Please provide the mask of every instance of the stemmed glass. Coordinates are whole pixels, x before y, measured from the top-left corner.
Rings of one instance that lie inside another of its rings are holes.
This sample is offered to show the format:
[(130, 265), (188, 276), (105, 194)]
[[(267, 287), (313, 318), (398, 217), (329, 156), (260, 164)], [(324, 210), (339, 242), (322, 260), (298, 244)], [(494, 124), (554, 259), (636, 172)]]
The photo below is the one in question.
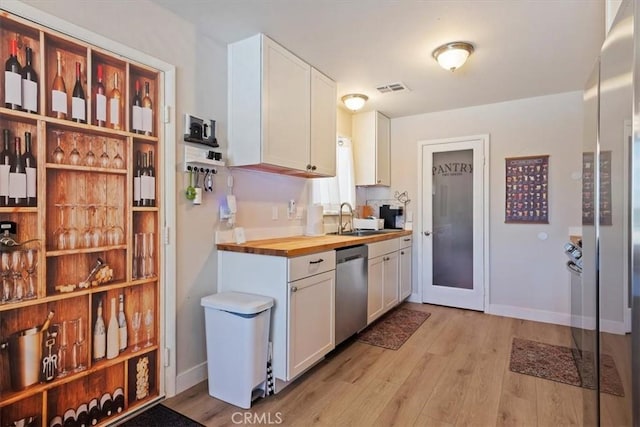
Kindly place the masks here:
[(144, 346), (144, 347), (148, 347), (152, 345), (151, 340), (151, 332), (153, 321), (153, 314), (151, 309), (148, 309), (145, 315), (144, 320), (145, 328), (146, 330), (147, 340)]
[(133, 256), (132, 271), (133, 279), (141, 278), (140, 271), (139, 263), (140, 245), (141, 247), (140, 238), (140, 233), (134, 233), (134, 245)]
[(113, 167), (117, 169), (122, 169), (124, 166), (124, 161), (122, 157), (121, 157), (119, 153), (120, 145), (120, 141), (118, 141), (116, 147), (116, 154), (113, 159)]
[(93, 167), (96, 163), (96, 157), (92, 150), (92, 141), (93, 140), (89, 139), (89, 151), (86, 153), (85, 158), (85, 162), (86, 166)]
[(64, 159), (64, 152), (61, 147), (60, 145), (61, 141), (61, 137), (64, 133), (64, 131), (55, 130), (53, 131), (56, 136), (57, 141), (57, 145), (53, 152), (53, 159), (54, 163), (60, 164), (63, 163)]
[(59, 335), (58, 366), (58, 377), (63, 377), (69, 374), (69, 372), (66, 368), (67, 361), (66, 352), (67, 354), (68, 338), (67, 339), (68, 331), (68, 321), (65, 320), (61, 322)]
[(0, 261), (2, 280), (2, 297), (1, 302), (5, 303), (11, 300), (12, 294), (12, 289), (10, 283), (9, 276), (11, 272), (12, 264), (11, 256), (10, 252), (2, 252), (0, 257)]
[(87, 248), (91, 248), (93, 245), (93, 240), (92, 229), (89, 214), (91, 208), (90, 205), (88, 205), (78, 208), (83, 208), (85, 212), (84, 222), (84, 226), (81, 237), (81, 241), (82, 247)]
[(18, 301), (22, 300), (24, 293), (24, 283), (22, 275), (23, 267), (23, 260), (22, 256), (23, 252), (19, 250), (14, 250), (16, 251), (11, 252), (12, 264), (12, 272), (14, 287), (13, 296), (13, 300)]
[(124, 231), (122, 227), (118, 223), (118, 216), (117, 214), (119, 209), (116, 205), (111, 207), (113, 213), (112, 218), (112, 224), (110, 230), (112, 234), (114, 245), (119, 245), (124, 243)]
[(98, 209), (96, 205), (90, 205), (89, 208), (91, 210), (93, 219), (93, 224), (91, 228), (91, 239), (93, 247), (98, 247), (102, 245), (103, 235), (101, 229), (98, 225)]
[(103, 142), (103, 152), (99, 158), (100, 162), (100, 166), (104, 168), (108, 168), (110, 164), (110, 158), (106, 151), (106, 138)]
[(74, 321), (75, 327), (74, 344), (73, 342), (75, 359), (74, 362), (75, 372), (77, 372), (85, 369), (86, 365), (83, 363), (84, 357), (83, 351), (84, 345), (86, 341), (86, 332), (84, 322), (82, 317), (80, 317)]
[(59, 224), (58, 228), (54, 231), (54, 237), (55, 245), (58, 250), (62, 250), (67, 249), (68, 243), (67, 244), (68, 239), (67, 232), (64, 221), (64, 204), (57, 204), (55, 205), (59, 210)]
[(147, 277), (152, 277), (155, 275), (154, 262), (155, 264), (154, 255), (154, 251), (155, 247), (154, 240), (154, 232), (150, 232), (145, 234), (147, 241), (147, 260), (148, 264), (147, 269)]
[(76, 216), (75, 218), (76, 204), (70, 204), (72, 205), (67, 205), (70, 209), (71, 213), (71, 217), (69, 226), (67, 229), (67, 239), (68, 249), (75, 249), (78, 247), (79, 239), (79, 232), (76, 226)]
[(74, 133), (73, 140), (73, 149), (70, 154), (69, 156), (69, 160), (70, 164), (74, 165), (78, 165), (80, 163), (80, 159), (81, 159), (79, 151), (77, 149), (77, 141), (78, 135)]
[(142, 316), (140, 312), (136, 312), (133, 314), (132, 321), (132, 327), (134, 331), (134, 340), (135, 344), (132, 350), (137, 352), (140, 348), (138, 344), (139, 344), (139, 332), (141, 325), (141, 320)]
[(139, 273), (139, 278), (144, 278), (149, 277), (148, 268), (147, 255), (148, 257), (148, 242), (145, 237), (145, 233), (139, 233), (140, 237), (139, 236), (140, 242), (140, 250), (138, 255), (139, 257), (138, 263)]
[(32, 299), (36, 297), (35, 286), (35, 275), (37, 264), (37, 259), (38, 251), (35, 249), (29, 249), (25, 251), (25, 257), (27, 277), (27, 292), (25, 296), (26, 299)]

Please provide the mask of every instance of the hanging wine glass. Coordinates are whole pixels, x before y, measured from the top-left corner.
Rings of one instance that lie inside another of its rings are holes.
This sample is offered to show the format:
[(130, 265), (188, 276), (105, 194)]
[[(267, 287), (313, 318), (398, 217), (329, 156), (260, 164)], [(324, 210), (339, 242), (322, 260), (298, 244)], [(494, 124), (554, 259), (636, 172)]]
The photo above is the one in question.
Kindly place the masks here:
[(56, 135), (57, 145), (52, 154), (54, 163), (61, 164), (63, 163), (64, 159), (64, 152), (61, 147), (61, 137), (64, 133), (64, 131), (54, 130), (54, 134)]
[(77, 142), (78, 134), (74, 134), (73, 139), (73, 148), (69, 156), (69, 160), (70, 164), (74, 165), (78, 165), (80, 162), (81, 157), (79, 152), (77, 149)]
[(98, 224), (98, 210), (96, 205), (90, 205), (89, 208), (91, 211), (92, 220), (91, 235), (91, 241), (92, 247), (98, 247), (102, 245), (103, 241), (103, 235), (101, 229)]
[(103, 142), (103, 152), (100, 157), (100, 166), (104, 168), (108, 168), (110, 165), (111, 160), (109, 156), (106, 151), (107, 151), (106, 146), (106, 138)]
[(85, 162), (86, 166), (93, 167), (96, 163), (96, 157), (92, 150), (92, 140), (90, 137), (89, 142), (89, 149), (85, 156)]
[(122, 157), (121, 157), (119, 153), (120, 147), (120, 141), (118, 141), (116, 145), (116, 154), (113, 159), (113, 167), (117, 169), (122, 169), (124, 166), (124, 161)]
[(119, 207), (113, 205), (112, 209), (114, 213), (112, 217), (112, 231), (113, 235), (114, 245), (119, 245), (124, 243), (124, 238), (125, 238), (123, 229), (118, 222), (118, 215)]
[(58, 228), (54, 232), (54, 236), (55, 246), (58, 250), (62, 250), (67, 249), (68, 244), (67, 243), (67, 230), (65, 226), (64, 219), (64, 204), (57, 204), (55, 205), (59, 210), (59, 224)]
[(38, 253), (36, 249), (28, 249), (25, 253), (25, 258), (27, 277), (27, 292), (25, 296), (26, 299), (32, 299), (36, 297), (36, 293), (35, 286), (36, 283), (35, 276), (37, 265), (37, 257)]
[(78, 229), (76, 227), (76, 204), (67, 205), (70, 210), (70, 218), (69, 225), (67, 229), (68, 241), (67, 240), (68, 245), (68, 249), (75, 249), (79, 246), (80, 236)]
[(118, 245), (118, 238), (114, 221), (113, 214), (110, 214), (110, 212), (113, 212), (114, 208), (113, 206), (106, 206), (106, 210), (108, 222), (107, 223), (108, 227), (106, 237), (108, 245)]
[(81, 236), (81, 243), (82, 247), (87, 248), (91, 248), (93, 245), (93, 239), (92, 230), (89, 213), (90, 213), (90, 207), (88, 204), (87, 206), (79, 207), (79, 209), (84, 209), (85, 214), (84, 217), (84, 227)]

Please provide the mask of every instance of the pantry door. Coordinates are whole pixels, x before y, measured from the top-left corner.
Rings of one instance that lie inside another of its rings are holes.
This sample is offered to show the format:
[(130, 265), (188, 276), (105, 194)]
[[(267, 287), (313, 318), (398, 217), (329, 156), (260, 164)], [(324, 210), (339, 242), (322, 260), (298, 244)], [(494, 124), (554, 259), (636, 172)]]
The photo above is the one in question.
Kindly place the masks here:
[(488, 256), (486, 235), (488, 214), (487, 182), (488, 176), (485, 164), (485, 154), (488, 150), (488, 135), (443, 140), (421, 141), (419, 145), (421, 152), (421, 220), (420, 239), (421, 255), (420, 272), (423, 302), (475, 310), (484, 311), (485, 303), (485, 274), (487, 270)]

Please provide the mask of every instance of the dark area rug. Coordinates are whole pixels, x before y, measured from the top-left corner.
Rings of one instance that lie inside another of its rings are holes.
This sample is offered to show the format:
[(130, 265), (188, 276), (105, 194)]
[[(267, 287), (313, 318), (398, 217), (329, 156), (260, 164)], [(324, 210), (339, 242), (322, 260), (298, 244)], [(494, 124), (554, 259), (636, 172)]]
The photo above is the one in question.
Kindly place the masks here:
[(120, 427), (204, 427), (203, 425), (161, 404), (157, 404), (131, 419), (121, 424)]
[[(593, 355), (587, 352), (581, 354), (573, 349), (567, 347), (547, 344), (519, 338), (513, 338), (512, 349), (509, 369), (514, 372), (533, 376), (580, 387), (595, 389), (595, 376), (593, 370), (588, 368), (593, 365)], [(613, 358), (609, 355), (603, 354), (600, 361), (601, 380), (600, 391), (618, 396), (624, 396), (624, 389)], [(579, 371), (578, 365), (582, 367)]]
[(360, 334), (358, 341), (368, 344), (394, 350), (399, 349), (430, 315), (430, 313), (404, 308), (397, 308), (376, 321)]

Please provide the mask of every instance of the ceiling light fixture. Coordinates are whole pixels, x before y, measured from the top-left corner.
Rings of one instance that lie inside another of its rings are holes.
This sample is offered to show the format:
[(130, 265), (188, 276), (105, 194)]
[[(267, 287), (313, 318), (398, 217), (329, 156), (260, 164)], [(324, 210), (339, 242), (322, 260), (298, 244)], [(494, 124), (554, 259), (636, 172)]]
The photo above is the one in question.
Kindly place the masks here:
[(447, 70), (454, 71), (463, 65), (474, 50), (474, 47), (470, 43), (458, 41), (445, 44), (435, 49), (432, 54), (441, 67)]
[(349, 110), (356, 111), (362, 108), (368, 99), (367, 95), (361, 94), (347, 94), (341, 98), (342, 101)]

